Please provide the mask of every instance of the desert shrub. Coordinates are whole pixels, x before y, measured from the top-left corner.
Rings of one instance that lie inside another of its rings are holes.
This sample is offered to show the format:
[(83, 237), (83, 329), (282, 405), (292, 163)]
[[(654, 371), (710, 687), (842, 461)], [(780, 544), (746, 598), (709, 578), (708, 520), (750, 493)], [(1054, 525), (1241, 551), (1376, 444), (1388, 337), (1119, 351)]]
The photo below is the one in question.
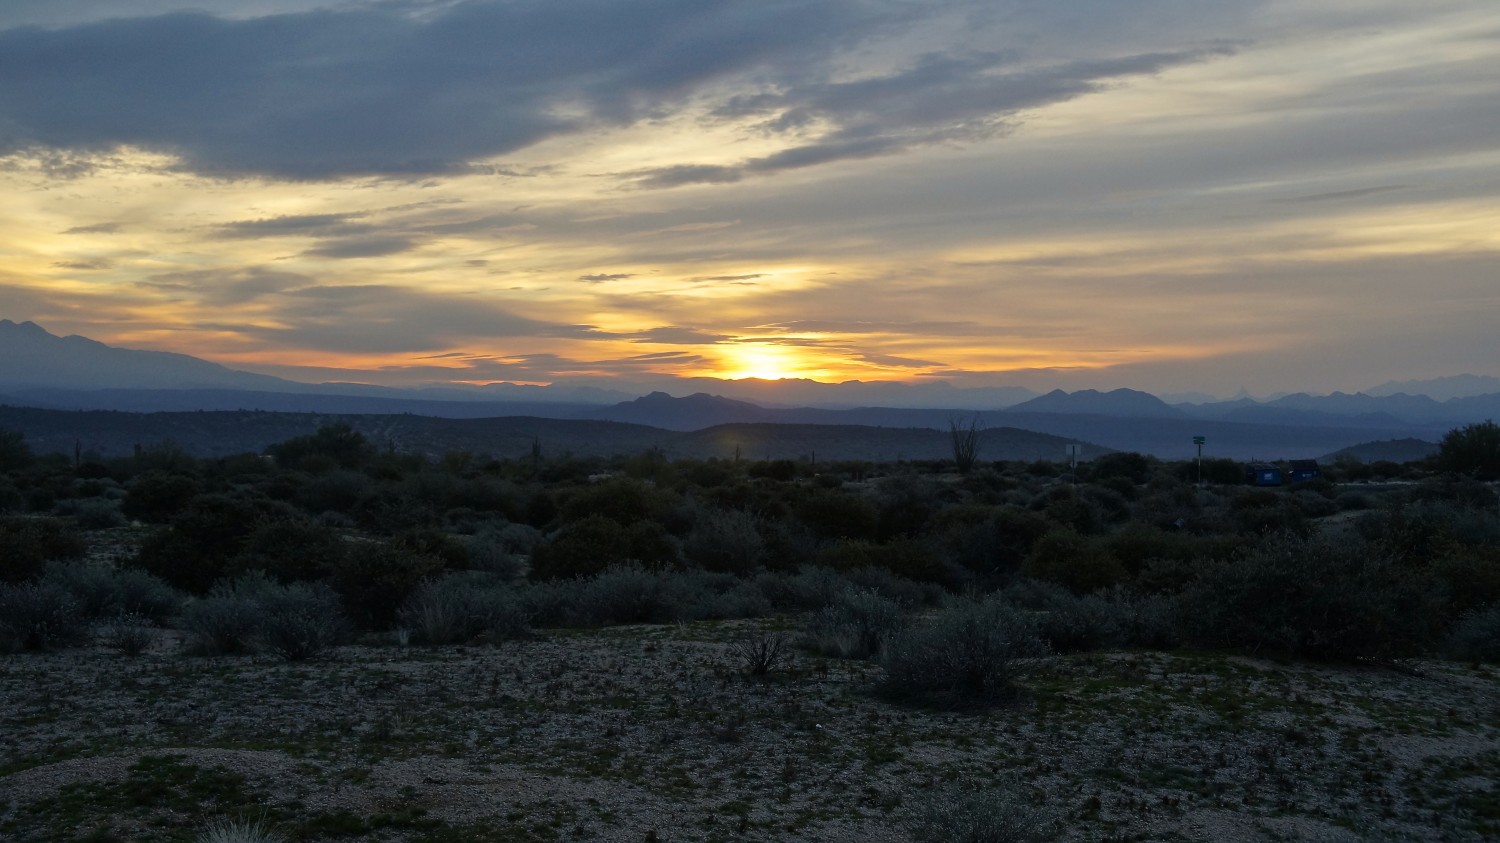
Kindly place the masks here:
[(1023, 572), (1030, 577), (1056, 583), (1080, 594), (1114, 586), (1125, 579), (1127, 573), (1123, 565), (1110, 552), (1104, 541), (1091, 537), (1083, 536), (1071, 530), (1054, 530), (1037, 541), (1023, 567)]
[(317, 514), (330, 511), (348, 513), (353, 512), (361, 500), (371, 491), (372, 482), (368, 475), (361, 472), (345, 470), (334, 470), (309, 479), (292, 491), (299, 506), (310, 513)]
[(495, 531), (484, 531), (470, 537), (465, 543), (467, 552), (467, 568), (492, 575), (508, 582), (521, 580), (525, 578), (529, 570), (529, 564), (521, 553), (510, 549)]
[(1470, 475), (1482, 481), (1500, 480), (1500, 427), (1492, 419), (1481, 423), (1470, 424), (1449, 431), (1440, 442), (1435, 461), (1440, 470)]
[(128, 523), (117, 501), (91, 497), (62, 500), (57, 502), (53, 509), (54, 515), (71, 519), (76, 527), (86, 530), (101, 530), (124, 526)]
[(431, 528), (419, 528), (401, 531), (392, 537), (389, 543), (393, 547), (414, 555), (429, 556), (441, 559), (446, 569), (453, 570), (463, 570), (469, 565), (470, 557), (467, 544), (439, 530)]
[(1154, 594), (1142, 594), (1117, 588), (1108, 593), (1108, 599), (1116, 605), (1120, 644), (1124, 646), (1168, 650), (1182, 645), (1182, 635), (1178, 601), (1166, 595)]
[(298, 516), (269, 522), (258, 526), (246, 536), (230, 567), (235, 572), (262, 571), (282, 583), (319, 580), (327, 576), (348, 549), (339, 532), (325, 523)]
[(864, 496), (835, 490), (815, 489), (804, 496), (793, 505), (793, 514), (798, 521), (818, 536), (827, 539), (844, 539), (873, 540), (877, 538), (879, 523), (879, 512), (874, 502)]
[(160, 629), (148, 618), (139, 615), (125, 614), (116, 617), (100, 628), (99, 643), (108, 648), (113, 649), (130, 658), (138, 657), (147, 651), (160, 637)]
[(195, 843), (285, 843), (286, 838), (258, 821), (219, 819), (208, 824), (195, 839)]
[(707, 602), (699, 581), (683, 576), (676, 576), (635, 566), (621, 566), (606, 570), (583, 583), (573, 610), (576, 622), (584, 626), (637, 623), (660, 623), (697, 618), (697, 608)]
[(1093, 533), (1099, 529), (1103, 521), (1098, 506), (1076, 487), (1072, 485), (1057, 485), (1049, 488), (1028, 502), (1028, 509), (1042, 514), (1054, 525), (1070, 528), (1081, 534)]
[(257, 600), (231, 593), (200, 598), (188, 603), (182, 614), (182, 627), (188, 636), (188, 651), (200, 655), (231, 655), (247, 653), (253, 646), (255, 637), (260, 628), (261, 610)]
[(202, 484), (196, 479), (185, 475), (160, 471), (150, 471), (136, 477), (129, 485), (127, 493), (121, 505), (121, 512), (129, 518), (156, 523), (165, 523), (184, 509), (190, 501), (202, 492)]
[(765, 676), (780, 663), (790, 658), (790, 639), (784, 633), (760, 631), (746, 633), (735, 639), (730, 645), (730, 651), (743, 667), (744, 671), (751, 676)]
[(35, 458), (30, 446), (24, 441), (24, 434), (19, 431), (0, 431), (0, 472), (9, 472), (28, 467), (34, 462)]
[(264, 591), (256, 599), (260, 612), (260, 621), (256, 636), (258, 645), (265, 650), (290, 661), (301, 661), (317, 655), (345, 641), (349, 633), (349, 625), (345, 617), (337, 594), (326, 583), (311, 584), (298, 582)]
[(1154, 458), (1134, 452), (1117, 452), (1094, 457), (1087, 465), (1094, 477), (1101, 480), (1113, 478), (1120, 478), (1136, 485), (1144, 484), (1149, 480), (1157, 462)]
[(611, 479), (570, 490), (561, 504), (561, 516), (566, 521), (576, 521), (593, 516), (604, 517), (624, 526), (647, 520), (660, 521), (676, 503), (676, 495), (634, 478), (616, 477)]
[(1454, 548), (1431, 562), (1427, 568), (1433, 578), (1443, 586), (1448, 597), (1448, 609), (1450, 616), (1457, 616), (1477, 608), (1490, 605), (1500, 605), (1500, 544), (1469, 548)]
[(339, 468), (356, 469), (373, 458), (376, 452), (363, 435), (344, 422), (322, 426), (312, 435), (297, 437), (269, 447), (267, 451), (280, 466), (316, 474)]
[(788, 519), (766, 519), (758, 521), (758, 528), (764, 544), (764, 560), (767, 568), (780, 571), (795, 571), (811, 563), (819, 550), (819, 541), (816, 534), (798, 522)]
[(160, 623), (176, 614), (182, 605), (183, 597), (163, 581), (143, 571), (117, 568), (111, 565), (85, 562), (50, 562), (45, 569), (41, 580), (68, 593), (86, 619), (93, 620), (125, 615), (136, 615)]
[(437, 645), (464, 643), (485, 635), (497, 640), (525, 637), (529, 629), (528, 612), (523, 600), (511, 586), (495, 576), (478, 572), (454, 572), (425, 583), (406, 600), (399, 613), (399, 621), (404, 628), (411, 629), (417, 642)]
[(1058, 823), (1048, 811), (1033, 805), (1021, 796), (1019, 783), (1012, 783), (1007, 790), (973, 790), (952, 786), (921, 796), (915, 808), (906, 812), (907, 825), (914, 843), (1039, 843), (1054, 839)]
[(688, 563), (708, 570), (744, 574), (752, 573), (762, 565), (765, 557), (765, 545), (752, 515), (736, 510), (708, 509), (700, 512), (693, 527), (684, 540), (682, 548), (683, 556)]
[(532, 555), (530, 576), (534, 579), (554, 579), (593, 575), (615, 566), (634, 564), (656, 568), (676, 565), (679, 552), (675, 541), (657, 522), (641, 521), (629, 525), (601, 516), (591, 516), (567, 525), (550, 540), (536, 547)]
[(1034, 610), (1039, 634), (1055, 652), (1078, 652), (1104, 649), (1119, 644), (1122, 638), (1120, 612), (1118, 605), (1097, 594), (1077, 595), (1060, 586), (1048, 582), (1028, 581), (1004, 592), (1004, 598), (1022, 608)]
[(1431, 641), (1440, 618), (1441, 597), (1434, 581), (1378, 548), (1359, 541), (1340, 541), (1325, 537), (1304, 538), (1291, 532), (1268, 536), (1260, 545), (1236, 558), (1204, 566), (1182, 595), (1182, 616), (1190, 637), (1205, 644), (1255, 652), (1268, 651), (1315, 659), (1351, 659), (1363, 657), (1394, 657), (1417, 653)]
[(0, 584), (0, 647), (9, 650), (47, 650), (79, 644), (86, 640), (89, 632), (88, 622), (71, 596), (61, 588), (45, 583), (24, 583), (20, 584)]
[(807, 566), (793, 574), (781, 571), (761, 573), (753, 582), (755, 586), (766, 598), (771, 605), (781, 610), (802, 611), (815, 610), (832, 602), (849, 586), (848, 581), (831, 569), (813, 566)]
[(889, 641), (906, 628), (906, 618), (901, 605), (874, 592), (860, 589), (851, 589), (841, 593), (830, 603), (811, 615), (806, 624), (799, 642), (801, 646), (822, 655), (848, 659), (870, 659), (880, 656)]
[(1452, 659), (1476, 662), (1500, 663), (1500, 604), (1472, 610), (1463, 615), (1448, 634), (1442, 649), (1444, 655)]
[(342, 598), (345, 606), (355, 624), (364, 628), (387, 629), (396, 621), (398, 610), (423, 581), (442, 572), (445, 565), (440, 558), (412, 553), (386, 544), (369, 542), (351, 547), (337, 562), (329, 575), (328, 582)]
[(142, 544), (132, 564), (192, 594), (204, 594), (219, 580), (245, 573), (243, 553), (251, 536), (263, 528), (280, 521), (296, 521), (301, 517), (289, 506), (263, 498), (234, 496), (225, 494), (205, 494), (193, 499), (172, 521), (170, 525), (149, 537)]
[(71, 529), (71, 525), (61, 519), (21, 516), (0, 517), (0, 582), (20, 582), (32, 579), (39, 575), (47, 561), (82, 558), (86, 550), (85, 542)]
[(879, 687), (885, 695), (898, 700), (949, 709), (986, 708), (1015, 701), (1023, 694), (1015, 680), (1040, 666), (1050, 653), (1031, 616), (1003, 600), (994, 597), (981, 601), (963, 600), (940, 612), (928, 626), (909, 629), (889, 643), (881, 660), (885, 675)]
[(0, 474), (0, 514), (21, 512), (25, 510), (27, 505), (25, 498), (9, 477)]

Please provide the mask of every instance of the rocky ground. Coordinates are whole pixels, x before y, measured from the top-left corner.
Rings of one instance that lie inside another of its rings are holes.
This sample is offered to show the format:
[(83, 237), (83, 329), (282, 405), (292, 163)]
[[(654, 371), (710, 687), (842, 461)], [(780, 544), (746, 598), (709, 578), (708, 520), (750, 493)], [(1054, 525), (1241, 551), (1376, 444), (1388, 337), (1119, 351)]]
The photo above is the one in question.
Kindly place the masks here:
[(268, 657), (193, 657), (168, 637), (134, 660), (102, 647), (0, 657), (0, 839), (29, 841), (192, 840), (215, 818), (251, 819), (293, 840), (485, 841), (908, 841), (915, 815), (958, 785), (1037, 807), (1056, 823), (1054, 837), (1069, 840), (1479, 840), (1500, 836), (1500, 671), (1438, 661), (1379, 667), (1334, 667), (1278, 663), (1196, 652), (1091, 654), (1058, 658), (1026, 682), (1030, 698), (1020, 706), (976, 715), (901, 708), (868, 693), (878, 667), (797, 653), (764, 676), (749, 676), (735, 642), (795, 625), (784, 621), (630, 627), (544, 634), (537, 640), (476, 647), (418, 648), (383, 642), (343, 647), (316, 661), (289, 663)]

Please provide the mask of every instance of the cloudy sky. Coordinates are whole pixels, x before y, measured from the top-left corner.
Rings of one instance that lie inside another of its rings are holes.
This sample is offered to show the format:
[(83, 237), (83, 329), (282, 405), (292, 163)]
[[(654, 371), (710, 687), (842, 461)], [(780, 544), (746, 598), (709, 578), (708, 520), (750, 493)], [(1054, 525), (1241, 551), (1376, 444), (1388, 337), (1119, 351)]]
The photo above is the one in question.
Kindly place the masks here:
[(1500, 370), (1500, 6), (1492, 0), (696, 0), (4, 0), (0, 15), (0, 316), (121, 345), (185, 352), (241, 368), (305, 380), (659, 384), (670, 377), (791, 377), (1232, 393), (1366, 388), (1387, 380)]

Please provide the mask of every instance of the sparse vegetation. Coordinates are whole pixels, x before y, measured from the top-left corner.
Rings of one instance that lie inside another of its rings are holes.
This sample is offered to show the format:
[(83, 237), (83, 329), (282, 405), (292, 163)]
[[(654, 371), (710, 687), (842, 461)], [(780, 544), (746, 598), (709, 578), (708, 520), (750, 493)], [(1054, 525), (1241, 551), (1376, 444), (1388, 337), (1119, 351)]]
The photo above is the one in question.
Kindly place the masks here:
[[(1495, 834), (1500, 818), (1475, 783), (1500, 776), (1500, 734), (1483, 705), (1500, 681), (1500, 514), (1492, 485), (1440, 463), (1379, 468), (1402, 483), (1346, 485), (1341, 472), (1377, 477), (1376, 468), (1335, 466), (1330, 479), (1279, 489), (1192, 484), (1181, 465), (1124, 453), (1081, 464), (1075, 477), (1054, 463), (859, 462), (671, 460), (658, 451), (611, 459), (539, 454), (500, 459), (456, 449), (434, 459), (382, 450), (338, 428), (260, 455), (205, 459), (157, 445), (120, 459), (26, 454), (0, 473), (1, 714), (18, 744), (0, 756), (0, 770), (182, 747), (205, 753), (263, 753), (287, 765), (253, 782), (176, 761), (150, 761), (93, 790), (19, 800), (0, 789), (0, 835), (17, 839), (192, 839), (206, 828), (162, 825), (166, 804), (186, 816), (231, 816), (239, 804), (270, 805), (258, 828), (292, 839), (491, 840), (641, 839), (649, 828), (690, 828), (703, 839), (812, 840), (828, 829), (909, 829), (913, 839), (1129, 839), (1210, 809), (1284, 840), (1323, 832), (1279, 820), (1392, 829), (1428, 840)], [(542, 775), (556, 804), (519, 800), (511, 814), (456, 813), (434, 796), (469, 774), (507, 783)], [(576, 798), (572, 781), (675, 801), (624, 833), (619, 816), (638, 806)], [(1401, 755), (1386, 745), (1460, 733), (1465, 752)], [(406, 763), (425, 771), (405, 793), (382, 784)], [(339, 807), (309, 807), (315, 789)], [(703, 816), (682, 825), (683, 805)], [(1213, 741), (1232, 725), (1236, 743)]]

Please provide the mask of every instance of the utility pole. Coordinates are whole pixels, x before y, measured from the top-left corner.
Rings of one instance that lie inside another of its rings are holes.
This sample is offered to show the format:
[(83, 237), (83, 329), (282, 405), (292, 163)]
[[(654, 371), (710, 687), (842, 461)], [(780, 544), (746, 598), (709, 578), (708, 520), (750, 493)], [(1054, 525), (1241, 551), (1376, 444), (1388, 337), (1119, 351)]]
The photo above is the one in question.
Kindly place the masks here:
[(1197, 448), (1197, 485), (1201, 487), (1203, 482), (1202, 479), (1202, 454), (1203, 446), (1206, 442), (1206, 437), (1201, 435), (1193, 436), (1193, 441)]

